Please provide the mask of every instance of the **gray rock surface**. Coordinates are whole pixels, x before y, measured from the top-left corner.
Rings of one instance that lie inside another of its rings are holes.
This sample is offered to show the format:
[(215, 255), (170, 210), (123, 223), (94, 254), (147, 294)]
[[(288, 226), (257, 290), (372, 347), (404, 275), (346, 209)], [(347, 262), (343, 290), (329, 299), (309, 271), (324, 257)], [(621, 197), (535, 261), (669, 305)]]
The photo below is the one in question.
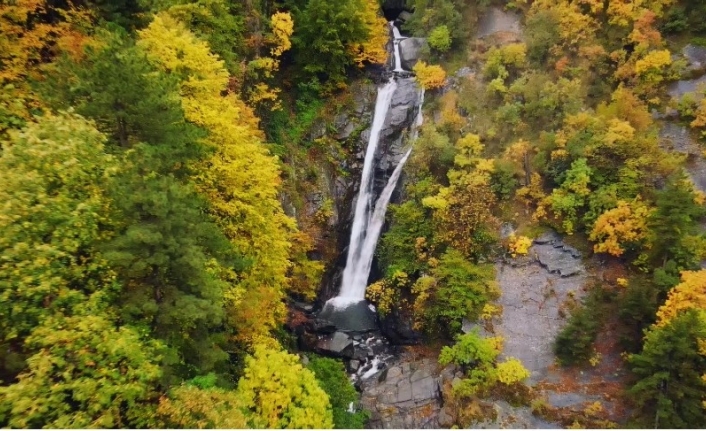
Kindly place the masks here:
[(479, 429), (562, 429), (558, 424), (548, 422), (534, 416), (529, 407), (515, 407), (504, 401), (498, 401), (494, 403), (496, 418), (494, 421), (486, 421), (474, 424), (474, 428)]
[(668, 151), (672, 151), (687, 155), (688, 157), (684, 166), (685, 170), (697, 189), (702, 191), (706, 191), (706, 161), (702, 155), (700, 146), (687, 126), (673, 121), (665, 121), (660, 130), (660, 146)]
[(420, 57), (423, 49), (427, 46), (427, 42), (425, 38), (411, 37), (400, 41), (399, 43), (401, 64), (403, 69), (411, 71), (416, 64)]
[(354, 352), (353, 340), (345, 333), (338, 331), (332, 335), (321, 338), (317, 344), (316, 349), (318, 352), (326, 355), (347, 358), (351, 358)]
[(560, 311), (570, 295), (580, 298), (586, 279), (586, 273), (577, 250), (565, 245), (558, 234), (551, 232), (536, 239), (528, 254), (529, 259), (517, 259), (507, 264), (501, 263), (497, 265), (497, 279), (502, 292), (498, 302), (503, 308), (502, 315), (493, 322), (496, 335), (502, 335), (505, 339), (503, 356), (519, 358), (531, 373), (529, 383), (535, 383), (543, 378), (554, 361), (552, 346), (556, 336), (566, 321)]
[(683, 48), (682, 53), (684, 57), (687, 61), (689, 70), (701, 70), (706, 67), (706, 47), (699, 46), (691, 44), (688, 44)]
[(441, 408), (441, 402), (439, 390), (439, 383), (443, 378), (436, 361), (429, 359), (414, 360), (409, 358), (400, 358), (394, 362), (384, 371), (366, 380), (361, 383), (362, 394), (361, 405), (372, 413), (368, 427), (376, 429), (403, 428), (419, 428), (426, 429), (440, 427), (438, 419)]
[[(693, 93), (700, 89), (702, 86), (706, 85), (706, 75), (705, 75), (698, 78), (689, 80), (683, 80), (675, 82), (671, 84), (667, 87), (667, 91), (670, 96), (677, 99), (681, 98), (684, 94), (689, 93)], [(696, 98), (698, 101), (699, 97)]]
[(479, 20), (477, 38), (483, 38), (501, 32), (512, 33), (517, 35), (521, 35), (520, 16), (514, 12), (507, 12), (499, 7), (491, 7)]

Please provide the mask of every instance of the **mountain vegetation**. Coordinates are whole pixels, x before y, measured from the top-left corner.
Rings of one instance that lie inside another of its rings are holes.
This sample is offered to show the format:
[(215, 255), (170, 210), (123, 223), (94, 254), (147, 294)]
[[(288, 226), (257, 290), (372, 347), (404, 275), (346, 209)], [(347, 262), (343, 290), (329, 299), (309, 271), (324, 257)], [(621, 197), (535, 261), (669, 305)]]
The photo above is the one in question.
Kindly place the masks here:
[[(386, 62), (389, 27), (377, 0), (63, 0), (0, 1), (0, 427), (24, 428), (364, 428), (368, 413), (351, 409), (358, 396), (340, 361), (318, 356), (303, 362), (284, 327), (289, 299), (314, 300), (335, 259), (315, 248), (329, 233), (330, 201), (313, 215), (301, 209), (302, 194), (317, 187), (315, 164), (338, 168), (358, 150), (308, 133), (317, 119), (327, 119), (352, 97), (352, 83), (369, 79), (368, 71)], [(706, 236), (703, 229), (706, 195), (683, 171), (684, 157), (661, 146), (657, 113), (669, 107), (706, 146), (706, 94), (703, 89), (673, 101), (666, 86), (693, 73), (672, 54), (688, 42), (704, 46), (706, 2), (681, 0), (609, 1), (584, 0), (407, 0), (403, 31), (429, 40), (412, 72), (428, 95), (426, 110), (434, 113), (415, 139), (400, 203), (389, 205), (388, 227), (377, 248), (378, 278), (366, 292), (381, 314), (407, 315), (425, 340), (444, 343), (438, 361), (464, 369), (455, 394), (459, 400), (518, 385), (530, 374), (516, 358), (499, 359), (502, 339), (461, 332), (464, 320), (487, 323), (500, 312), (494, 260), (527, 254), (532, 238), (548, 227), (576, 240), (589, 253), (622, 266), (627, 277), (602, 280), (617, 311), (630, 380), (625, 390), (635, 410), (628, 424), (642, 427), (699, 428), (706, 423)], [(554, 347), (562, 365), (586, 364), (598, 333), (600, 301), (591, 295), (572, 312)], [(525, 38), (504, 43), (474, 40), (478, 18), (491, 4), (520, 14)], [(517, 226), (517, 237), (500, 238), (503, 221)], [(471, 74), (455, 74), (462, 67), (471, 67)]]

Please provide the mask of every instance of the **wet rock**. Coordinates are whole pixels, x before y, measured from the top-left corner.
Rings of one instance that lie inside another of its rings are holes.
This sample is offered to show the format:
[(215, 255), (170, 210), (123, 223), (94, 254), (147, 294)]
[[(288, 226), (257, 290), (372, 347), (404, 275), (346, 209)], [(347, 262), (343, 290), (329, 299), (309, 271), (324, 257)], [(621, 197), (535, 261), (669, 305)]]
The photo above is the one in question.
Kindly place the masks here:
[(400, 41), (399, 43), (401, 64), (403, 69), (408, 70), (412, 70), (421, 56), (422, 52), (428, 45), (425, 38), (411, 37)]
[(337, 329), (336, 324), (325, 319), (318, 318), (309, 322), (308, 329), (312, 332), (326, 335), (335, 333)]
[(348, 362), (348, 368), (349, 372), (353, 373), (357, 371), (359, 369), (360, 365), (360, 361), (355, 359), (353, 359)]
[(307, 313), (311, 313), (315, 307), (311, 304), (310, 304), (298, 301), (293, 301), (292, 305), (293, 304), (294, 308)]
[(437, 380), (442, 378), (438, 371), (438, 364), (433, 360), (428, 359), (416, 360), (411, 360), (409, 356), (403, 355), (379, 376), (384, 378), (364, 380), (360, 385), (362, 392), (361, 405), (373, 413), (367, 428), (391, 428), (400, 427), (401, 422), (405, 428), (439, 428), (437, 419), (442, 406), (439, 394)]
[(402, 11), (399, 15), (397, 19), (405, 22), (410, 20), (411, 18), (412, 20), (412, 13), (411, 13), (407, 11)]
[(345, 333), (338, 331), (332, 335), (321, 339), (316, 346), (316, 352), (329, 356), (345, 358), (352, 358), (354, 351), (353, 340)]
[(399, 315), (398, 311), (393, 311), (382, 318), (380, 322), (380, 329), (382, 333), (389, 341), (392, 345), (411, 345), (418, 344), (420, 339), (419, 334), (413, 330), (411, 321)]
[(361, 301), (359, 302), (350, 304), (343, 308), (337, 308), (330, 304), (326, 304), (319, 314), (319, 318), (328, 320), (334, 324), (339, 330), (347, 331), (364, 332), (377, 329), (376, 315), (368, 306), (368, 301)]

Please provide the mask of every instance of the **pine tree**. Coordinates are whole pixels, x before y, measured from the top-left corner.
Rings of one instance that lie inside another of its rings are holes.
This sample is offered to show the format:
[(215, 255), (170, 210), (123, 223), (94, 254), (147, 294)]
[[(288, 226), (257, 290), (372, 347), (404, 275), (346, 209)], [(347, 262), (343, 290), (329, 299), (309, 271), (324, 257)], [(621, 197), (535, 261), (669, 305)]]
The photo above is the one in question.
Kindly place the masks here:
[(666, 327), (653, 327), (647, 334), (642, 353), (630, 356), (629, 362), (639, 381), (629, 390), (629, 394), (634, 397), (640, 411), (643, 426), (653, 428), (700, 428), (706, 421), (706, 411), (703, 404), (706, 391), (706, 381), (702, 377), (706, 372), (706, 356), (699, 346), (706, 338), (706, 311), (692, 309), (673, 319)]

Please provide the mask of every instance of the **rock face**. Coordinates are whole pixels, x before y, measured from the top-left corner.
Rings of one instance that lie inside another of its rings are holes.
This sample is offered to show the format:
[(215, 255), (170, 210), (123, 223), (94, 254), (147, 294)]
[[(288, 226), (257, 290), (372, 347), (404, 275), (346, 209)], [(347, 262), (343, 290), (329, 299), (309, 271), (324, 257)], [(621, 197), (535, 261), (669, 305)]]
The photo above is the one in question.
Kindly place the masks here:
[(402, 68), (406, 70), (411, 71), (419, 59), (423, 50), (428, 46), (425, 38), (411, 37), (403, 40), (399, 42), (401, 64)]
[(494, 322), (495, 333), (505, 338), (503, 356), (519, 358), (531, 373), (530, 383), (536, 382), (545, 376), (554, 359), (552, 346), (555, 338), (565, 323), (562, 311), (567, 300), (572, 296), (578, 299), (583, 295), (582, 289), (586, 281), (586, 273), (577, 250), (563, 243), (560, 236), (553, 232), (536, 239), (526, 258), (513, 260), (509, 264), (501, 263), (497, 264), (497, 279), (502, 292), (498, 302), (503, 308), (502, 316)]
[(407, 357), (401, 359), (389, 365), (387, 369), (369, 378), (361, 383), (362, 394), (361, 405), (372, 413), (368, 428), (378, 429), (383, 428), (387, 429), (392, 428), (419, 428), (424, 429), (439, 428), (438, 416), (441, 410), (440, 385), (443, 379), (442, 373), (438, 369), (438, 364), (431, 359), (411, 360)]
[(501, 33), (509, 33), (517, 36), (521, 35), (520, 17), (517, 13), (511, 12), (507, 12), (498, 7), (491, 7), (479, 20), (477, 38), (483, 38)]

